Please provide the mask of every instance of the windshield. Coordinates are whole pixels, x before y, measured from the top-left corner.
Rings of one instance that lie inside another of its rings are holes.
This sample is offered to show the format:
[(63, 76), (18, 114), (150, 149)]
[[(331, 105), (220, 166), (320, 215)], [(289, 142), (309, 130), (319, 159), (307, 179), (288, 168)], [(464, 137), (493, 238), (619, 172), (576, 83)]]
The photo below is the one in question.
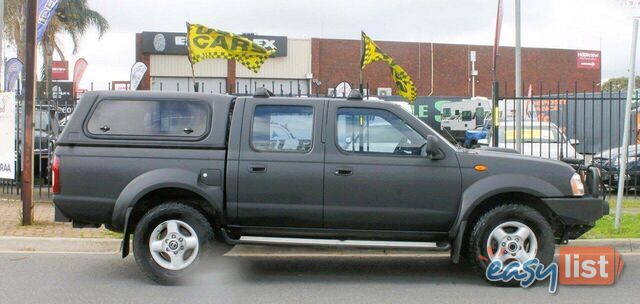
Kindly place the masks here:
[(46, 131), (50, 129), (50, 117), (48, 111), (40, 110), (36, 110), (34, 114), (35, 128), (37, 130), (39, 130)]
[[(550, 129), (549, 126), (523, 126), (522, 131), (522, 142), (527, 143), (559, 143), (561, 138), (557, 128), (556, 129), (553, 125)], [(515, 141), (515, 130), (513, 125), (499, 128), (499, 142), (514, 143)]]

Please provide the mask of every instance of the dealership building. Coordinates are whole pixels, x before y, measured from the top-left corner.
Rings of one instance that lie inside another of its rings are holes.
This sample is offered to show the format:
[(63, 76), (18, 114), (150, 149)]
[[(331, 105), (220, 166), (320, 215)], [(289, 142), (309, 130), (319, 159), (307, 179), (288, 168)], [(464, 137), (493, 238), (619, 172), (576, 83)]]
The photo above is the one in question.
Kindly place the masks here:
[[(350, 88), (357, 88), (360, 77), (360, 40), (312, 38), (307, 39), (249, 34), (245, 36), (270, 49), (277, 49), (273, 57), (266, 61), (258, 73), (254, 73), (233, 60), (216, 59), (203, 61), (195, 65), (195, 80), (203, 92), (242, 94), (252, 94), (257, 87), (264, 87), (279, 95), (320, 95), (339, 96)], [(377, 41), (378, 45), (409, 73), (417, 87), (419, 96), (486, 96), (491, 96), (492, 68), (492, 46), (412, 42)], [(557, 49), (543, 48), (522, 48), (522, 77), (525, 87), (531, 85), (533, 92), (538, 92), (540, 85), (546, 89), (589, 91), (601, 81), (601, 52), (596, 50)], [(187, 56), (186, 33), (150, 32), (136, 33), (136, 59), (146, 64), (149, 69), (139, 86), (139, 90), (193, 91), (192, 71)], [(369, 94), (373, 96), (398, 95), (388, 67), (383, 61), (368, 65), (362, 76)], [(513, 90), (514, 68), (514, 47), (501, 47), (496, 77), (507, 90)]]

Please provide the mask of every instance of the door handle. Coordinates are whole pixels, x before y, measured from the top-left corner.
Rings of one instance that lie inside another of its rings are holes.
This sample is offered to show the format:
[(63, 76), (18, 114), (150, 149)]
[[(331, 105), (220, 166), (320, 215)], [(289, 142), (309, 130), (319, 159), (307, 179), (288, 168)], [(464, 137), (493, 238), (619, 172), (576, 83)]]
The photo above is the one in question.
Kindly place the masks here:
[(344, 167), (339, 167), (335, 169), (334, 174), (340, 176), (349, 176), (353, 174), (353, 172), (352, 168)]
[(266, 172), (266, 166), (264, 165), (250, 165), (248, 168), (249, 172), (254, 173), (262, 173)]

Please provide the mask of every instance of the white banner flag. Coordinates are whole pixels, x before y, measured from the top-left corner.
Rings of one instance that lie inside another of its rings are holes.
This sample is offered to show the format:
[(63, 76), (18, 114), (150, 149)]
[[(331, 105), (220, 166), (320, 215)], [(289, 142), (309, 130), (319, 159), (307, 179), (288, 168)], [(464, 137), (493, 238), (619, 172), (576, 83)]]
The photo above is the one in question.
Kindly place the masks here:
[(15, 160), (16, 156), (15, 141), (16, 130), (15, 113), (15, 93), (0, 93), (0, 178), (5, 179), (15, 179)]
[(141, 62), (137, 62), (132, 66), (130, 78), (130, 90), (136, 90), (140, 83), (143, 77), (147, 70), (147, 66), (143, 63)]

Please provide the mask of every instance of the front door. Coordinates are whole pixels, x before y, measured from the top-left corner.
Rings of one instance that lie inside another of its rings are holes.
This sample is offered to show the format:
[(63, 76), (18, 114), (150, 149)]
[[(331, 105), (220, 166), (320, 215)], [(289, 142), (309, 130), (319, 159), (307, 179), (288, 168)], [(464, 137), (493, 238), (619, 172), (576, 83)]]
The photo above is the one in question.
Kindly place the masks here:
[(279, 99), (273, 97), (266, 99), (247, 99), (244, 111), (238, 173), (238, 216), (239, 224), (245, 226), (300, 227), (322, 227), (323, 171), (324, 144), (321, 139), (322, 118), (324, 114), (324, 100)]
[(433, 160), (420, 156), (420, 148), (425, 142), (426, 135), (433, 131), (409, 114), (388, 105), (377, 108), (342, 102), (332, 102), (328, 113), (325, 176), (325, 204), (324, 217), (325, 227), (340, 229), (415, 231), (441, 232), (449, 229), (457, 215), (461, 189), (461, 175), (454, 149), (441, 142), (442, 148), (450, 148), (442, 160)]

